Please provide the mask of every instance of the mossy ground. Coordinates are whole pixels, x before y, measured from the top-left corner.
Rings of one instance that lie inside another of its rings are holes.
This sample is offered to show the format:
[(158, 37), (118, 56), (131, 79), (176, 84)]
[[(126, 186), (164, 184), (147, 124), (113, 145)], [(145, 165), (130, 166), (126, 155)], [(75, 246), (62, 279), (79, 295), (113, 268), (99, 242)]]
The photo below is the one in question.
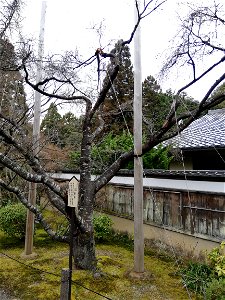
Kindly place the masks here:
[[(146, 273), (150, 274), (145, 280), (139, 280), (131, 279), (128, 275), (132, 269), (133, 261), (133, 252), (121, 246), (109, 244), (99, 244), (97, 247), (98, 265), (104, 275), (99, 278), (93, 278), (93, 275), (85, 271), (73, 271), (73, 281), (77, 283), (72, 285), (72, 299), (105, 299), (85, 289), (81, 285), (98, 292), (112, 299), (136, 299), (166, 299), (170, 300), (195, 299), (193, 295), (190, 299), (190, 296), (182, 285), (180, 277), (172, 276), (177, 269), (176, 263), (169, 261), (164, 261), (158, 258), (147, 255), (145, 257), (145, 265)], [(34, 260), (24, 259), (20, 257), (24, 249), (24, 242), (8, 238), (0, 231), (0, 287), (4, 288), (14, 296), (22, 300), (41, 299), (50, 300), (59, 299), (60, 295), (61, 268), (68, 268), (68, 256), (69, 252), (68, 245), (63, 244), (52, 241), (42, 230), (38, 229), (34, 239), (34, 251), (38, 255)], [(4, 253), (26, 265), (21, 264), (16, 261), (5, 256), (1, 253)], [(46, 272), (42, 272), (36, 269), (40, 269)]]

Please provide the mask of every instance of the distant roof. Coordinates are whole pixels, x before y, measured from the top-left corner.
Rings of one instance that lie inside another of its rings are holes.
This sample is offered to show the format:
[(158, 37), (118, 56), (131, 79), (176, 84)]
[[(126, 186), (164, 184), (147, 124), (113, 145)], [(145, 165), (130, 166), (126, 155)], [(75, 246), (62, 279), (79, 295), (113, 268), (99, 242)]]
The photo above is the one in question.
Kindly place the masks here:
[(184, 150), (192, 150), (214, 148), (214, 147), (219, 148), (225, 148), (225, 109), (219, 109), (215, 110), (209, 110), (208, 114), (196, 120), (182, 132), (177, 136), (166, 142), (172, 145), (176, 148), (180, 148)]

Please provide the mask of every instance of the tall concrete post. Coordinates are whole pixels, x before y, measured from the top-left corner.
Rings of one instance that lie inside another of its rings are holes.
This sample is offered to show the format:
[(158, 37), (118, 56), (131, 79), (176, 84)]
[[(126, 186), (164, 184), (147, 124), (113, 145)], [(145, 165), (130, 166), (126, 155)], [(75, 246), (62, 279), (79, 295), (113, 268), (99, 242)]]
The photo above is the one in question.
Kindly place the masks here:
[[(38, 157), (39, 151), (40, 127), (41, 105), (41, 94), (35, 90), (34, 116), (33, 125), (33, 149), (32, 149), (34, 156)], [(46, 1), (43, 1), (42, 4), (39, 39), (38, 56), (37, 69), (36, 82), (40, 82), (42, 78), (42, 62), (44, 50), (44, 31), (45, 23), (46, 5)], [(28, 210), (27, 213), (26, 229), (25, 244), (25, 250), (24, 255), (31, 255), (33, 250), (33, 245), (34, 223), (34, 214)], [(36, 194), (37, 184), (32, 182), (29, 185), (29, 201), (32, 205), (36, 206)]]
[[(144, 273), (144, 245), (143, 222), (143, 175), (142, 150), (142, 79), (141, 72), (142, 74), (141, 61), (141, 29), (139, 24), (136, 32), (134, 36), (134, 151), (135, 155), (134, 160), (134, 272), (139, 273)], [(136, 6), (136, 0), (135, 3), (135, 25), (138, 17)], [(138, 0), (137, 2), (138, 6), (140, 4)]]

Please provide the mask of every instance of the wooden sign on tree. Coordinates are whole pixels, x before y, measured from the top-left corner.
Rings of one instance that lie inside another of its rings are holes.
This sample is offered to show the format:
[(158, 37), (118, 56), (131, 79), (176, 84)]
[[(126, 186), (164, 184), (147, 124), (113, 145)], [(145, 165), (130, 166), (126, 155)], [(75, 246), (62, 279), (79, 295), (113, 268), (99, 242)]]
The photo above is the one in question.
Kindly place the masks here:
[(79, 188), (79, 182), (75, 177), (71, 177), (73, 178), (69, 181), (68, 198), (68, 206), (71, 207), (76, 207), (74, 208), (78, 207)]

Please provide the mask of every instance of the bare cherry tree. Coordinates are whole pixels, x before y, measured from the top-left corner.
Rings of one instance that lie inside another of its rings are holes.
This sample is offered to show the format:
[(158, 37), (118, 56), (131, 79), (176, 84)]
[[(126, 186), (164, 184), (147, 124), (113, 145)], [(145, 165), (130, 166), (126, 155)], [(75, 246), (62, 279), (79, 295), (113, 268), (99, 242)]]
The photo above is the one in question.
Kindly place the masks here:
[[(177, 95), (181, 94), (185, 90), (190, 87), (196, 85), (210, 73), (217, 70), (219, 76), (215, 78), (214, 82), (212, 81), (211, 85), (204, 88), (205, 96), (201, 99), (199, 107), (196, 111), (192, 113), (191, 117), (194, 118), (198, 117), (203, 110), (209, 109), (222, 101), (223, 96), (212, 99), (210, 96), (217, 86), (221, 84), (224, 80), (224, 73), (220, 71), (224, 64), (225, 58), (225, 45), (223, 37), (225, 25), (224, 12), (224, 8), (220, 1), (214, 1), (212, 6), (196, 7), (189, 7), (189, 13), (186, 19), (182, 20), (181, 27), (176, 39), (178, 42), (173, 52), (168, 59), (167, 63), (162, 67), (162, 72), (169, 72), (173, 66), (180, 67), (181, 71), (180, 77), (184, 69), (192, 73), (192, 80), (178, 90)], [(177, 108), (181, 103), (175, 99), (171, 113), (167, 119), (170, 120), (177, 110)], [(182, 115), (178, 118), (187, 118)]]
[[(80, 102), (85, 108), (83, 119), (80, 167), (80, 183), (78, 211), (75, 217), (75, 230), (73, 240), (73, 252), (75, 267), (96, 271), (95, 246), (92, 221), (95, 196), (97, 192), (109, 182), (125, 163), (133, 159), (134, 155), (133, 150), (124, 153), (118, 158), (100, 175), (95, 179), (91, 180), (91, 148), (95, 140), (104, 130), (103, 106), (108, 92), (113, 86), (114, 81), (120, 71), (120, 57), (123, 52), (124, 46), (131, 43), (137, 27), (143, 18), (150, 15), (166, 1), (143, 1), (144, 5), (140, 7), (136, 6), (138, 13), (138, 20), (131, 34), (129, 39), (121, 41), (119, 50), (114, 50), (106, 52), (100, 48), (87, 60), (81, 60), (76, 53), (68, 53), (60, 62), (51, 58), (51, 65), (46, 66), (45, 77), (41, 82), (35, 83), (31, 75), (33, 60), (31, 53), (26, 53), (21, 63), (25, 82), (33, 89), (50, 99), (57, 101), (74, 102)], [(205, 94), (197, 109), (178, 115), (177, 110), (180, 104), (179, 94), (187, 88), (197, 82), (217, 66), (223, 63), (225, 59), (223, 48), (205, 36), (201, 36), (201, 31), (206, 23), (203, 19), (209, 20), (210, 24), (224, 25), (224, 20), (218, 15), (218, 6), (214, 5), (214, 10), (207, 8), (200, 8), (193, 10), (187, 19), (183, 23), (182, 43), (178, 47), (168, 62), (167, 68), (177, 64), (182, 57), (184, 66), (191, 66), (193, 70), (193, 79), (178, 91), (170, 111), (162, 127), (155, 133), (150, 133), (149, 138), (143, 146), (143, 155), (161, 142), (174, 136), (185, 128), (203, 112), (221, 102), (225, 99), (224, 94), (214, 98), (210, 98), (211, 92), (225, 79), (225, 73), (214, 81)], [(0, 157), (0, 164), (27, 182), (35, 182), (43, 185), (47, 188), (50, 201), (54, 206), (70, 220), (70, 214), (67, 209), (67, 192), (63, 189), (50, 177), (39, 159), (32, 154), (30, 138), (17, 121), (8, 118), (1, 119), (0, 134), (2, 143)], [(0, 179), (0, 186), (16, 195), (21, 202), (36, 215), (36, 217), (50, 236), (57, 240), (68, 242), (68, 236), (59, 236), (49, 226), (38, 209), (27, 202), (27, 193), (23, 191), (11, 181)], [(105, 74), (105, 80), (98, 95), (90, 94), (78, 87), (79, 73), (86, 67), (97, 62), (97, 71), (99, 75)], [(197, 59), (196, 54), (208, 50), (221, 52), (221, 58), (201, 73), (197, 74)], [(101, 65), (103, 61), (107, 61), (108, 65), (107, 70), (102, 70)], [(2, 151), (9, 145), (16, 155), (12, 156), (12, 152)], [(177, 125), (179, 120), (184, 120), (179, 127)], [(97, 129), (95, 119), (99, 120)], [(28, 172), (30, 167), (33, 172)], [(196, 32), (195, 27), (199, 27)]]

